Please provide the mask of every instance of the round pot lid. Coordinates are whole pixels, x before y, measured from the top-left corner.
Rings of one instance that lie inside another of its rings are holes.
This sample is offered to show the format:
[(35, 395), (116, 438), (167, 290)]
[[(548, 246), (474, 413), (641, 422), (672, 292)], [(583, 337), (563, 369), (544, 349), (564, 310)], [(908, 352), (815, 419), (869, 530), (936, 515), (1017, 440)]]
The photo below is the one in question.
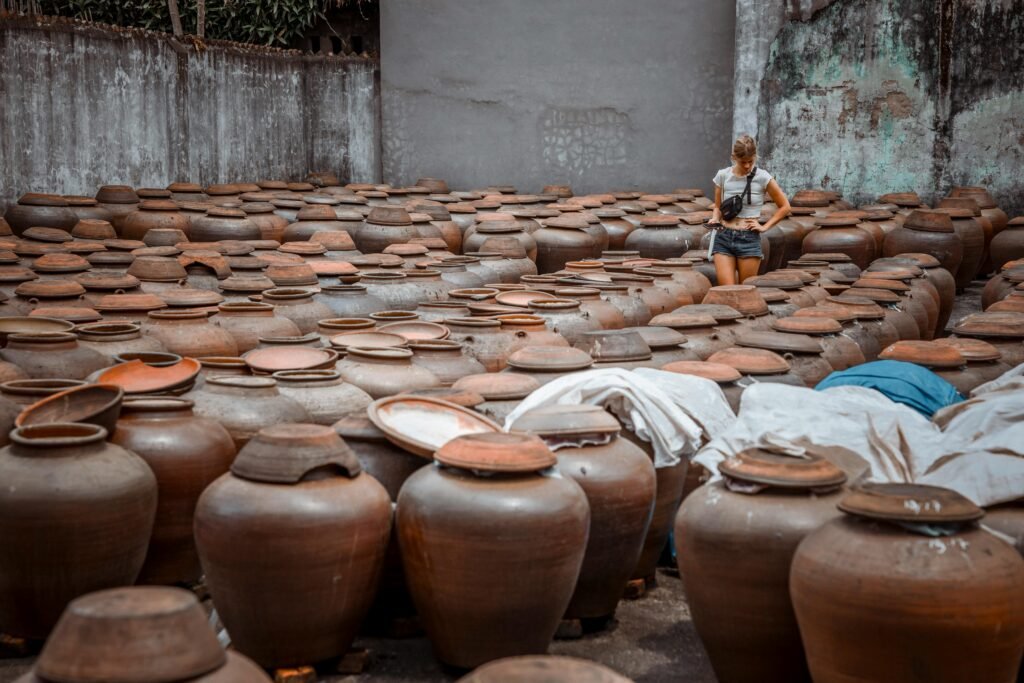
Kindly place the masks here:
[(496, 302), (502, 305), (523, 308), (528, 308), (530, 303), (541, 300), (556, 300), (560, 297), (548, 293), (534, 290), (516, 290), (500, 292), (494, 296)]
[(436, 387), (432, 388), (401, 392), (401, 396), (408, 396), (436, 398), (461, 407), (468, 408), (474, 408), (484, 402), (484, 398), (478, 393), (465, 390), (456, 389), (453, 387)]
[(787, 352), (813, 354), (818, 354), (822, 353), (821, 343), (812, 337), (798, 334), (789, 334), (775, 331), (763, 330), (749, 330), (737, 336), (736, 342), (738, 346), (769, 350), (779, 352)]
[(23, 231), (22, 236), (23, 238), (41, 242), (56, 243), (61, 243), (71, 241), (73, 237), (68, 231), (56, 228), (40, 227), (29, 227)]
[(78, 274), (74, 277), (75, 281), (82, 285), (89, 290), (101, 290), (134, 289), (140, 285), (140, 281), (135, 277), (126, 273), (115, 271), (104, 271), (100, 270)]
[(79, 272), (88, 270), (92, 265), (84, 258), (75, 254), (52, 253), (42, 255), (32, 263), (32, 269), (37, 272), (49, 272), (53, 273), (74, 272)]
[(342, 334), (330, 337), (331, 346), (342, 350), (347, 350), (352, 347), (369, 348), (390, 348), (407, 346), (408, 341), (403, 335), (381, 332), (357, 332), (348, 334)]
[(415, 454), (429, 459), (440, 449), (452, 440), (463, 436), (484, 433), (501, 433), (501, 428), (496, 423), (471, 410), (443, 400), (428, 397), (399, 395), (378, 399), (367, 408), (367, 416), (385, 435), (387, 439), (399, 447)]
[(873, 519), (921, 523), (950, 523), (976, 521), (984, 516), (984, 511), (959, 493), (946, 488), (917, 484), (893, 483), (867, 483), (854, 490), (838, 504), (839, 509), (849, 514)]
[(710, 315), (717, 322), (727, 322), (740, 319), (746, 316), (737, 310), (729, 305), (704, 303), (706, 304), (693, 304), (680, 307), (672, 312), (676, 314)]
[(608, 361), (624, 362), (651, 359), (651, 348), (640, 333), (640, 328), (627, 329), (590, 331), (581, 335), (575, 346), (585, 351), (596, 361)]
[(1010, 312), (983, 312), (969, 315), (962, 319), (953, 329), (954, 333), (968, 336), (989, 337), (1002, 337), (1015, 338), (1024, 337), (1024, 313)]
[(768, 313), (768, 306), (758, 291), (758, 288), (752, 285), (723, 285), (710, 288), (702, 303), (726, 305), (736, 310), (741, 314), (759, 316)]
[(839, 295), (839, 300), (845, 300), (845, 297), (854, 297), (863, 299), (880, 304), (888, 305), (898, 303), (901, 299), (900, 295), (893, 291), (886, 289), (879, 289), (863, 286), (858, 288), (849, 290), (845, 293)]
[(137, 359), (113, 366), (103, 371), (97, 378), (97, 383), (112, 384), (122, 387), (126, 394), (137, 394), (158, 393), (187, 386), (193, 382), (201, 368), (200, 362), (191, 358), (183, 358), (179, 361), (167, 366), (155, 367)]
[(868, 320), (875, 319), (881, 319), (885, 317), (885, 312), (878, 304), (871, 300), (864, 297), (860, 297), (849, 295), (843, 295), (838, 297), (834, 296), (829, 296), (826, 301), (830, 303), (838, 304), (844, 306), (852, 313), (855, 318)]
[(856, 320), (854, 313), (847, 307), (841, 304), (833, 303), (822, 303), (812, 307), (802, 308), (796, 311), (791, 317), (798, 318), (829, 318), (841, 323)]
[(675, 329), (691, 329), (713, 327), (717, 324), (716, 319), (710, 315), (702, 314), (680, 313), (666, 313), (653, 317), (649, 325)]
[(442, 340), (447, 338), (450, 333), (449, 329), (442, 324), (420, 321), (402, 321), (381, 325), (378, 329), (380, 334), (390, 334), (397, 335), (409, 341), (420, 340)]
[(109, 294), (101, 297), (95, 307), (99, 311), (114, 311), (129, 310), (148, 311), (166, 308), (167, 304), (162, 297), (151, 294)]
[(879, 360), (892, 360), (908, 362), (932, 368), (957, 368), (965, 365), (966, 361), (962, 354), (955, 348), (951, 346), (937, 344), (931, 341), (903, 340), (890, 345), (879, 354)]
[(105, 428), (112, 433), (121, 410), (121, 406), (125, 393), (120, 386), (109, 384), (89, 384), (82, 386), (76, 386), (47, 397), (42, 400), (27, 407), (18, 415), (15, 422), (16, 427), (50, 423), (84, 423), (95, 424)]
[(1002, 356), (1001, 350), (989, 343), (979, 339), (967, 338), (947, 338), (935, 339), (933, 343), (943, 346), (949, 346), (956, 349), (968, 362), (975, 361), (981, 362), (990, 361), (998, 361)]
[(771, 328), (780, 332), (802, 334), (820, 335), (840, 333), (843, 329), (841, 324), (833, 318), (825, 317), (801, 317), (792, 316), (772, 321)]
[(751, 447), (728, 458), (719, 465), (719, 472), (734, 479), (780, 488), (795, 489), (806, 489), (839, 486), (847, 480), (846, 474), (837, 466), (821, 456), (809, 454), (798, 456), (783, 455)]
[(523, 473), (540, 471), (556, 465), (557, 458), (538, 436), (526, 434), (514, 434), (495, 432), (471, 434), (454, 439), (441, 446), (435, 455), (435, 459), (442, 464), (469, 470), (488, 472)]
[(245, 353), (242, 357), (248, 366), (255, 371), (269, 374), (283, 370), (293, 370), (319, 368), (332, 364), (337, 358), (337, 353), (327, 349), (322, 349), (305, 346), (279, 346), (252, 350)]
[(513, 373), (483, 373), (462, 377), (453, 384), (453, 388), (471, 391), (478, 393), (488, 401), (498, 401), (521, 400), (540, 387), (540, 383), (532, 376)]
[(952, 220), (949, 215), (941, 211), (925, 210), (917, 209), (908, 214), (904, 222), (904, 227), (917, 231), (943, 233), (953, 233), (954, 231)]
[(790, 364), (786, 359), (774, 352), (766, 349), (754, 348), (732, 347), (715, 352), (707, 360), (728, 365), (746, 375), (761, 375), (782, 374), (790, 371)]
[(592, 434), (618, 434), (622, 429), (617, 419), (600, 406), (590, 405), (555, 404), (534, 409), (525, 413), (511, 425), (510, 432), (532, 433), (542, 437), (565, 437)]
[(676, 361), (664, 365), (661, 370), (705, 378), (720, 384), (728, 384), (738, 380), (743, 376), (736, 368), (722, 363), (703, 361)]
[(36, 663), (35, 673), (39, 679), (77, 683), (96, 681), (123, 683), (142, 681), (176, 681), (196, 678), (222, 667), (227, 661), (227, 657), (195, 596), (189, 591), (175, 587), (131, 586), (93, 592), (77, 598), (68, 605), (46, 643)]
[(76, 297), (86, 293), (85, 288), (80, 284), (72, 280), (57, 279), (59, 280), (32, 280), (20, 283), (15, 289), (15, 294), (24, 297), (53, 298)]
[(177, 288), (165, 290), (160, 292), (159, 296), (168, 306), (180, 308), (211, 306), (218, 305), (224, 301), (224, 297), (215, 291), (184, 288)]
[(322, 471), (326, 468), (343, 471), (348, 478), (360, 474), (361, 466), (355, 454), (332, 427), (305, 423), (282, 423), (263, 428), (241, 449), (231, 466), (232, 475), (251, 481), (292, 484), (300, 483), (315, 471)]
[(348, 262), (342, 261), (326, 261), (311, 261), (309, 264), (317, 276), (326, 277), (355, 274), (359, 272), (357, 268)]
[(508, 359), (507, 363), (510, 367), (524, 370), (546, 372), (561, 372), (585, 369), (593, 365), (593, 358), (583, 350), (570, 347), (528, 346), (514, 352)]
[(666, 326), (651, 325), (625, 329), (637, 332), (650, 349), (677, 347), (687, 342), (687, 338), (676, 330)]

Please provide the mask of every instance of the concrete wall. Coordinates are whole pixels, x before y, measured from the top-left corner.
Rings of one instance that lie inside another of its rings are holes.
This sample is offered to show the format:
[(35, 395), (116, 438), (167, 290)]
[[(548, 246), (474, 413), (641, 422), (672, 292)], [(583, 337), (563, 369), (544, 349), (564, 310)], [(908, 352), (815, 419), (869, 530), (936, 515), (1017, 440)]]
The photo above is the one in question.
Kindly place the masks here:
[(202, 50), (182, 45), (163, 34), (87, 26), (54, 20), (0, 19), (0, 152), (0, 206), (28, 190), (92, 195), (100, 184), (117, 183), (160, 188), (176, 180), (204, 183), (271, 178), (302, 179), (310, 170), (329, 170), (354, 181), (376, 181), (380, 178), (379, 81), (376, 62), (332, 57), (304, 57), (294, 52), (211, 44)]
[(381, 4), (381, 52), (384, 178), (393, 183), (410, 183), (425, 175), (445, 178), (455, 189), (513, 183), (523, 192), (537, 191), (546, 183), (571, 183), (577, 193), (631, 187), (659, 190), (695, 185), (709, 189), (714, 171), (728, 162), (732, 115), (734, 5), (724, 0), (475, 0), (388, 0)]
[(736, 130), (758, 130), (763, 160), (789, 192), (805, 187), (837, 189), (859, 203), (890, 191), (915, 190), (929, 203), (945, 195), (953, 185), (985, 185), (1011, 214), (1024, 212), (1024, 51), (1016, 38), (1024, 28), (1024, 0), (737, 0)]

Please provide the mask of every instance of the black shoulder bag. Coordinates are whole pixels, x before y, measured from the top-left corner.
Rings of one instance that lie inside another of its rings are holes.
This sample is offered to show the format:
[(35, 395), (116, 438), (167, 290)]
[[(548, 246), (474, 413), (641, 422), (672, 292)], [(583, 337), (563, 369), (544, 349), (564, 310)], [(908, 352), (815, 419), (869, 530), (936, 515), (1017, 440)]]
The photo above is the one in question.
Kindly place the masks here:
[(743, 209), (743, 195), (746, 194), (748, 203), (752, 203), (751, 192), (751, 183), (758, 169), (755, 166), (750, 173), (746, 177), (746, 185), (744, 191), (740, 194), (729, 198), (722, 201), (720, 210), (723, 220), (730, 221), (737, 217)]

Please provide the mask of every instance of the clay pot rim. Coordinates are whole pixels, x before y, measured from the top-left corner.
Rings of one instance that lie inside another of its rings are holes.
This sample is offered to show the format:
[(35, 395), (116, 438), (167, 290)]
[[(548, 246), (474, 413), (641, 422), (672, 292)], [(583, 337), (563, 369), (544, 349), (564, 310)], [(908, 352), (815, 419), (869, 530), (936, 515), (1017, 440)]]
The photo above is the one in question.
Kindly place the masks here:
[(174, 396), (154, 396), (140, 395), (134, 397), (130, 396), (125, 398), (122, 404), (122, 412), (137, 412), (141, 413), (162, 412), (180, 410), (180, 411), (191, 410), (194, 406), (194, 401), (185, 398)]
[(108, 435), (108, 430), (101, 426), (88, 423), (55, 422), (17, 427), (9, 435), (12, 443), (34, 449), (47, 449), (79, 446), (105, 442)]
[(855, 489), (840, 501), (837, 507), (842, 511), (853, 516), (886, 521), (939, 524), (946, 523), (960, 523), (976, 521), (984, 516), (984, 511), (962, 495), (950, 489), (919, 484), (893, 483), (865, 483)]
[(358, 357), (365, 358), (391, 360), (408, 360), (413, 356), (413, 352), (407, 348), (399, 347), (379, 347), (357, 346), (351, 346), (346, 348), (349, 356), (354, 355)]
[(557, 463), (556, 455), (536, 436), (498, 432), (461, 436), (448, 442), (434, 454), (434, 459), (443, 465), (473, 472), (487, 472), (517, 474), (535, 473), (548, 469)]
[(262, 483), (296, 485), (304, 483), (311, 474), (327, 470), (336, 475), (343, 471), (346, 478), (354, 478), (361, 473), (362, 468), (355, 454), (331, 426), (308, 423), (287, 422), (261, 428), (239, 452), (230, 468), (231, 475), (244, 480)]
[[(508, 432), (515, 434), (535, 434), (543, 439), (547, 437), (557, 437), (606, 434), (618, 435), (623, 429), (617, 419), (600, 406), (588, 404), (552, 404), (539, 407), (526, 412), (510, 426)], [(574, 424), (572, 416), (583, 416), (583, 421), (590, 424)]]
[(59, 343), (77, 341), (78, 337), (73, 331), (39, 331), (37, 332), (15, 332), (7, 334), (8, 343), (13, 342)]
[(240, 388), (252, 388), (257, 389), (272, 388), (276, 388), (278, 382), (272, 376), (264, 375), (259, 376), (229, 375), (219, 375), (206, 378), (206, 384), (211, 384), (217, 386)]

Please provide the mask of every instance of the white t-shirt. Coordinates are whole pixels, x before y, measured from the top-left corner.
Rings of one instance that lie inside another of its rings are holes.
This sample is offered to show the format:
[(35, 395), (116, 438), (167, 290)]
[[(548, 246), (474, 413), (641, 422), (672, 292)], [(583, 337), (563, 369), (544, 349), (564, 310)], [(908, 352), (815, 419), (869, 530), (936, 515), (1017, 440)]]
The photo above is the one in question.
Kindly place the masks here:
[[(757, 168), (755, 175), (751, 183), (751, 200), (748, 204), (746, 195), (743, 196), (743, 207), (739, 215), (740, 218), (759, 218), (765, 199), (766, 188), (773, 178), (768, 172), (761, 168)], [(718, 171), (713, 181), (716, 186), (723, 188), (722, 197), (723, 202), (730, 197), (743, 194), (746, 186), (746, 176), (735, 176), (731, 166)]]

